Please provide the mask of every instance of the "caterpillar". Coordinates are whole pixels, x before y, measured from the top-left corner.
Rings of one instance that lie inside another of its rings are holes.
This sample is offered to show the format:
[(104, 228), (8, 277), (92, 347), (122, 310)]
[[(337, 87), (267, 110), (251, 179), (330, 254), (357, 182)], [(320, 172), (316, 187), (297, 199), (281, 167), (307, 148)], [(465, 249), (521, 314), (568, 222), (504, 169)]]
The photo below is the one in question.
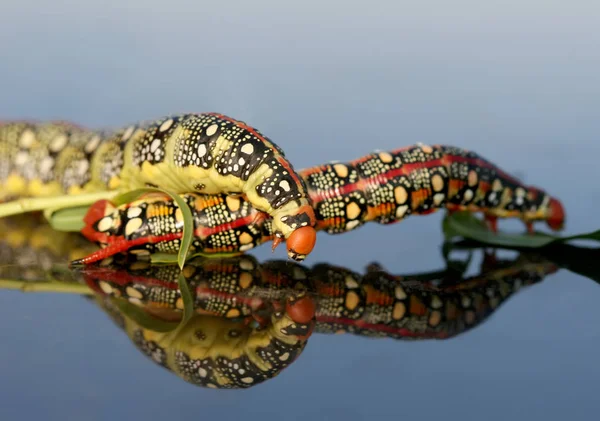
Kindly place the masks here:
[(314, 211), (307, 194), (304, 183), (279, 147), (256, 129), (222, 114), (214, 113), (169, 116), (150, 122), (138, 123), (111, 133), (89, 131), (65, 122), (33, 123), (17, 122), (0, 125), (0, 183), (3, 201), (17, 197), (72, 195), (108, 190), (127, 191), (150, 186), (159, 187), (177, 193), (229, 194), (242, 195), (257, 209), (268, 214), (272, 219), (275, 247), (285, 238), (289, 256), (296, 260), (302, 260), (312, 251), (316, 240)]
[[(185, 275), (193, 294), (196, 314), (174, 338), (144, 325), (119, 311), (112, 300), (128, 300), (144, 309), (159, 319), (176, 320), (181, 314), (181, 298), (177, 282), (178, 271), (136, 262), (135, 266), (85, 267), (82, 272), (87, 284), (97, 293), (97, 303), (109, 312), (141, 352), (186, 381), (199, 386), (225, 388), (247, 388), (274, 377), (299, 358), (312, 334), (347, 333), (364, 337), (409, 340), (443, 340), (457, 336), (478, 326), (515, 293), (524, 287), (535, 284), (558, 269), (554, 264), (538, 256), (525, 254), (513, 261), (497, 261), (484, 267), (479, 275), (465, 279), (450, 271), (419, 274), (417, 278), (392, 275), (375, 266), (364, 275), (344, 268), (325, 264), (316, 265), (311, 269), (284, 261), (258, 262), (250, 256), (222, 259), (196, 259), (185, 267)], [(282, 302), (297, 291), (304, 301), (294, 315)]]
[[(533, 222), (544, 220), (552, 230), (561, 230), (565, 217), (562, 204), (541, 189), (525, 185), (476, 153), (455, 147), (440, 145), (430, 146), (419, 144), (388, 152), (375, 152), (348, 163), (331, 163), (298, 171), (314, 208), (316, 230), (337, 234), (353, 230), (371, 221), (383, 224), (397, 223), (412, 214), (428, 214), (444, 208), (450, 211), (467, 210), (473, 212), (483, 212), (492, 229), (496, 230), (497, 218), (517, 217), (523, 220), (531, 232)], [(103, 245), (104, 249), (76, 263), (91, 263), (117, 253), (129, 250), (140, 255), (158, 252), (177, 252), (183, 228), (181, 212), (169, 198), (153, 194), (129, 204), (115, 207), (108, 201), (97, 202), (85, 217), (86, 226), (81, 232), (88, 238)], [(269, 215), (256, 209), (241, 196), (187, 194), (182, 196), (193, 212), (195, 238), (192, 245), (192, 252), (215, 253), (241, 253), (273, 239), (275, 229)]]

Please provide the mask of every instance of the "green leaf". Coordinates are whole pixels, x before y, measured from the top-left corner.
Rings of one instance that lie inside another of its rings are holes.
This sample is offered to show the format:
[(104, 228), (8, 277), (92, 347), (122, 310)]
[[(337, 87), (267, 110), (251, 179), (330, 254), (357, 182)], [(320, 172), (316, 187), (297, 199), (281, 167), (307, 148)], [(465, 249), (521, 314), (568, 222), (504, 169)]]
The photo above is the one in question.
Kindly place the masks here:
[(56, 210), (66, 208), (77, 207), (86, 205), (90, 205), (99, 200), (106, 199), (110, 199), (117, 193), (113, 191), (101, 191), (95, 193), (75, 195), (67, 195), (48, 197), (23, 198), (0, 204), (0, 217), (3, 217), (36, 211), (44, 211), (50, 209)]
[(68, 208), (56, 210), (50, 209), (44, 212), (46, 218), (53, 229), (58, 231), (75, 232), (79, 232), (85, 225), (83, 220), (90, 206), (80, 206), (78, 207)]
[(558, 236), (537, 232), (532, 234), (526, 233), (518, 234), (499, 232), (495, 233), (489, 230), (483, 221), (472, 214), (468, 212), (457, 212), (446, 216), (443, 221), (443, 231), (445, 236), (448, 241), (457, 237), (474, 240), (481, 243), (495, 246), (519, 248), (541, 248), (557, 242), (566, 242), (574, 240), (589, 240), (600, 241), (600, 230), (594, 232), (570, 236), (562, 238)]

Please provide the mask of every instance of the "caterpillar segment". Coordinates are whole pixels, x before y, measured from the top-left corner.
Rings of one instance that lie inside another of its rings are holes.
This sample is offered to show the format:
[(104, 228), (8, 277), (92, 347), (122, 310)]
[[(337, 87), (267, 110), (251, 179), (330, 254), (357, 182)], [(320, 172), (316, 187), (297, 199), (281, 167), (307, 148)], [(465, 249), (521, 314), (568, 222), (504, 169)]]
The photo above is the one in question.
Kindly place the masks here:
[(0, 163), (3, 189), (15, 196), (53, 196), (61, 194), (80, 194), (107, 190), (127, 191), (150, 186), (166, 189), (179, 194), (194, 192), (208, 195), (231, 194), (243, 196), (253, 207), (269, 215), (272, 219), (274, 247), (285, 239), (289, 256), (295, 260), (302, 260), (313, 250), (316, 240), (314, 212), (303, 181), (295, 171), (280, 148), (257, 130), (242, 122), (218, 113), (175, 115), (130, 126), (108, 135), (101, 135), (60, 123), (40, 124), (12, 123), (0, 127), (0, 140), (6, 156)]
[[(316, 229), (331, 234), (339, 234), (353, 230), (371, 221), (383, 224), (397, 223), (410, 215), (424, 215), (440, 210), (482, 212), (494, 231), (497, 218), (521, 218), (530, 230), (534, 221), (545, 221), (552, 230), (560, 230), (564, 222), (564, 211), (559, 201), (540, 189), (526, 186), (477, 154), (456, 147), (416, 145), (389, 152), (376, 152), (347, 163), (331, 163), (299, 171), (315, 211)], [(84, 234), (91, 240), (103, 245), (105, 249), (77, 263), (92, 263), (116, 253), (132, 250), (136, 253), (177, 252), (182, 232), (181, 214), (172, 201), (155, 196), (150, 196), (134, 203), (116, 208), (108, 202), (97, 203), (88, 213)], [(194, 240), (191, 253), (230, 254), (244, 252), (276, 238), (275, 228), (269, 215), (254, 208), (243, 196), (187, 194), (183, 196), (194, 214)]]
[(173, 322), (180, 320), (183, 308), (177, 281), (178, 267), (155, 266), (126, 257), (110, 266), (87, 266), (80, 269), (87, 283), (97, 294), (96, 300), (126, 332), (136, 347), (156, 363), (170, 370), (187, 381), (200, 386), (224, 388), (247, 388), (275, 376), (300, 356), (312, 334), (345, 333), (364, 337), (406, 340), (443, 340), (462, 334), (481, 324), (507, 300), (523, 288), (541, 281), (558, 268), (553, 263), (533, 254), (524, 254), (513, 260), (485, 259), (480, 274), (465, 279), (453, 271), (434, 272), (402, 276), (391, 274), (377, 266), (363, 274), (338, 266), (319, 264), (310, 268), (284, 261), (257, 262), (251, 255), (222, 259), (192, 259), (183, 270), (193, 295), (195, 316), (174, 336), (142, 324), (121, 311), (115, 303), (126, 300), (159, 320)]

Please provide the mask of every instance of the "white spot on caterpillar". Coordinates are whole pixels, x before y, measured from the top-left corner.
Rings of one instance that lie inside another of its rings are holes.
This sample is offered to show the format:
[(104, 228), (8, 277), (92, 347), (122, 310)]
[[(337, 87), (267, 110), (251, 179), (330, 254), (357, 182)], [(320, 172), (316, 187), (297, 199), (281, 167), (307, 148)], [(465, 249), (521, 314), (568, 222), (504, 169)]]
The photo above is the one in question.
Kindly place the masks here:
[(289, 182), (286, 180), (282, 180), (279, 184), (279, 185), (284, 191), (289, 192), (291, 188)]
[(242, 157), (240, 157), (238, 161), (238, 163), (241, 167), (242, 166), (245, 164), (245, 159)]
[(17, 166), (21, 166), (27, 163), (29, 157), (27, 152), (21, 151), (17, 153), (17, 154), (15, 157), (15, 163)]
[(163, 122), (159, 128), (160, 133), (161, 132), (164, 132), (170, 129), (173, 123), (174, 123), (173, 119), (168, 119), (167, 121)]
[(359, 225), (360, 221), (358, 220), (354, 220), (349, 222), (346, 224), (346, 230), (349, 231), (353, 229), (357, 226)]
[(130, 127), (126, 129), (122, 136), (122, 140), (128, 140), (131, 136), (133, 133), (135, 129), (135, 126), (130, 126)]
[(434, 195), (433, 200), (435, 205), (438, 206), (442, 203), (445, 197), (443, 193), (438, 193)]
[(97, 230), (100, 232), (104, 232), (108, 230), (112, 227), (113, 221), (112, 217), (110, 216), (106, 216), (99, 221), (97, 226)]
[(157, 138), (155, 138), (152, 142), (150, 146), (150, 151), (153, 153), (158, 149), (161, 143), (161, 140)]
[(19, 140), (19, 146), (23, 148), (27, 148), (31, 147), (35, 140), (35, 134), (30, 130), (25, 130), (21, 135), (20, 139)]
[(254, 379), (251, 377), (245, 377), (241, 379), (241, 381), (247, 384), (250, 384), (254, 382)]
[(496, 191), (495, 193), (494, 191), (490, 193), (489, 197), (489, 201), (491, 202), (495, 202), (497, 197), (495, 196), (497, 196)]
[(54, 164), (54, 160), (51, 156), (47, 156), (45, 157), (44, 157), (39, 166), (39, 170), (42, 175), (44, 175), (50, 172), (51, 171)]
[(127, 224), (125, 228), (125, 236), (129, 236), (135, 232), (142, 226), (143, 222), (141, 218), (135, 218), (130, 220)]
[(402, 300), (408, 297), (407, 296), (407, 295), (403, 288), (400, 286), (396, 286), (395, 291), (395, 296), (398, 300)]
[(136, 206), (128, 208), (127, 215), (127, 217), (131, 219), (132, 218), (138, 217), (142, 212), (142, 209), (139, 207)]
[(202, 143), (198, 145), (198, 154), (200, 157), (204, 157), (205, 156), (207, 152), (207, 148), (205, 144)]
[(82, 175), (83, 175), (88, 171), (89, 167), (89, 162), (86, 160), (80, 160), (78, 162), (76, 170), (77, 174)]
[(408, 205), (401, 205), (396, 208), (396, 218), (399, 219), (403, 218), (408, 209)]
[(53, 152), (57, 152), (63, 149), (66, 145), (68, 141), (68, 139), (66, 135), (62, 134), (54, 138), (51, 142), (49, 146), (49, 149)]
[(241, 152), (245, 154), (250, 155), (254, 152), (254, 147), (251, 143), (247, 143), (243, 145), (241, 149)]
[(469, 189), (470, 190), (466, 190), (464, 194), (464, 200), (467, 201), (467, 202), (472, 200), (473, 196), (473, 191)]
[(207, 372), (204, 368), (200, 367), (198, 370), (198, 375), (199, 373), (200, 377), (204, 378), (206, 377), (208, 373)]
[(279, 355), (279, 360), (282, 361), (286, 361), (288, 360), (290, 356), (289, 352), (287, 352), (285, 353), (280, 356)]
[(207, 136), (211, 136), (215, 134), (217, 132), (218, 126), (217, 124), (214, 124), (210, 126), (206, 129), (206, 134)]
[(85, 145), (84, 150), (86, 153), (90, 153), (94, 151), (98, 146), (101, 140), (100, 136), (95, 135), (91, 138), (89, 142)]

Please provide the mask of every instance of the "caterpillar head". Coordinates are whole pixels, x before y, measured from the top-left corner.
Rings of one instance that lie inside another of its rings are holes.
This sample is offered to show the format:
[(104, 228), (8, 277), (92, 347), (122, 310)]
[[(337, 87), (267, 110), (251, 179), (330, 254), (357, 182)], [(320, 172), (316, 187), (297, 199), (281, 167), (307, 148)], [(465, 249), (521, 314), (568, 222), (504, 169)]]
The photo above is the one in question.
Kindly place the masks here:
[[(296, 215), (292, 216), (288, 215), (281, 217), (281, 221), (293, 229), (288, 236), (286, 242), (288, 257), (296, 261), (303, 261), (307, 255), (311, 253), (316, 243), (316, 230), (314, 227), (316, 223), (316, 218), (313, 209), (309, 204), (301, 207)], [(274, 250), (283, 240), (284, 236), (281, 232), (275, 235), (272, 249)]]
[(552, 230), (557, 231), (564, 229), (565, 213), (564, 208), (561, 202), (555, 198), (551, 198), (548, 204), (548, 215), (546, 221), (547, 224)]

